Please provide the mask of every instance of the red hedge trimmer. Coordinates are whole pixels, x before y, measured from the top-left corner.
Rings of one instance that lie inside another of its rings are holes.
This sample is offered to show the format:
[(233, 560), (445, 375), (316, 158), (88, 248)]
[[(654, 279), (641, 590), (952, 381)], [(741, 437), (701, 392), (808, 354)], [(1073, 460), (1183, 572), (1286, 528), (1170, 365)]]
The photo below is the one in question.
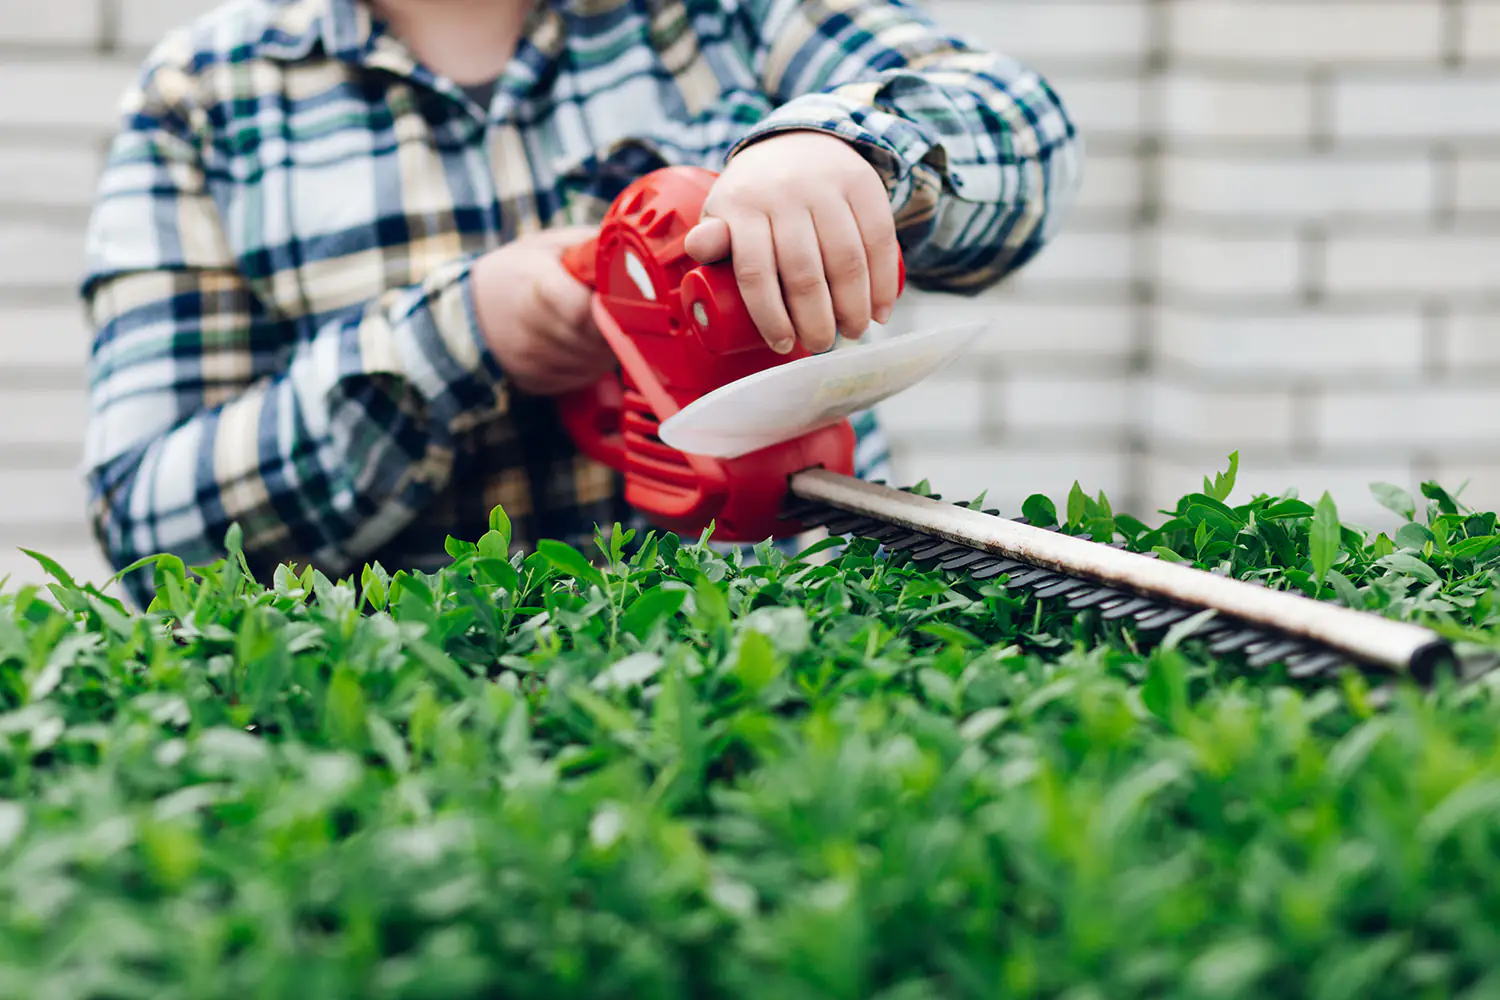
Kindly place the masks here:
[(717, 541), (754, 543), (821, 527), (833, 534), (868, 538), (926, 564), (1098, 612), (1107, 621), (1132, 621), (1144, 634), (1166, 629), (1210, 608), (1217, 614), (1194, 635), (1217, 655), (1240, 654), (1254, 667), (1282, 663), (1292, 676), (1308, 677), (1349, 664), (1382, 667), (1426, 683), (1453, 654), (1448, 644), (1431, 630), (1140, 554), (1108, 544), (854, 478), (852, 414), (908, 387), (955, 359), (984, 327), (966, 326), (813, 356), (802, 347), (780, 356), (766, 345), (742, 302), (730, 263), (699, 266), (682, 248), (717, 175), (705, 169), (671, 167), (644, 176), (621, 193), (604, 218), (599, 236), (564, 256), (569, 270), (595, 290), (593, 317), (619, 359), (621, 372), (560, 400), (561, 417), (582, 452), (624, 473), (626, 501), (658, 528), (692, 537), (710, 526)]

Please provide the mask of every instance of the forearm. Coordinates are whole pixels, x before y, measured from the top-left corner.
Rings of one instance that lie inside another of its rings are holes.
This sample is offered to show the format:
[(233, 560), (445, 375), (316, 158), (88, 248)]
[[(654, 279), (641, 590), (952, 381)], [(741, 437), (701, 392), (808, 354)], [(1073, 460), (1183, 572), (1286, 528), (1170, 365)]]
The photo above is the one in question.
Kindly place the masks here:
[(750, 6), (760, 45), (757, 69), (777, 108), (753, 128), (733, 150), (785, 129), (811, 129), (839, 135), (859, 149), (886, 180), (902, 241), (913, 286), (967, 293), (981, 292), (1030, 260), (1053, 236), (1081, 180), (1081, 140), (1062, 101), (1038, 74), (1002, 55), (979, 50), (941, 31), (925, 14), (902, 0), (758, 0)]
[[(191, 277), (150, 272), (117, 278), (97, 287), (90, 301), (100, 334), (92, 366), (93, 397), (87, 464), (96, 534), (116, 566), (167, 551), (191, 562), (218, 558), (228, 526), (239, 523), (247, 553), (258, 565), (312, 561), (335, 572), (350, 565), (408, 524), (449, 475), (454, 434), (504, 407), (503, 379), (475, 331), (466, 264), (454, 263), (416, 287), (393, 290), (361, 311), (327, 325), (272, 371), (253, 360), (249, 314), (235, 310), (163, 323), (167, 302), (207, 298), (182, 294)], [(209, 356), (210, 330), (241, 330), (238, 347)], [(204, 374), (224, 367), (238, 371), (239, 382), (204, 387)], [(222, 280), (200, 275), (198, 285)]]

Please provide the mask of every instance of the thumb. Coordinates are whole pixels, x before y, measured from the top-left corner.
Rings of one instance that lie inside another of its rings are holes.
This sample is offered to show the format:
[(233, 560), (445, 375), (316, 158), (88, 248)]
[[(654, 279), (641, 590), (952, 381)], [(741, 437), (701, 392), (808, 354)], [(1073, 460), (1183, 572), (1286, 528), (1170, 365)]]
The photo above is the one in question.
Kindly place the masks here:
[(561, 252), (575, 245), (581, 244), (597, 236), (600, 230), (598, 226), (573, 225), (541, 230), (526, 237), (526, 241)]
[(731, 248), (731, 242), (728, 224), (720, 218), (706, 217), (689, 232), (684, 242), (684, 250), (700, 264), (708, 264), (721, 260), (729, 255)]

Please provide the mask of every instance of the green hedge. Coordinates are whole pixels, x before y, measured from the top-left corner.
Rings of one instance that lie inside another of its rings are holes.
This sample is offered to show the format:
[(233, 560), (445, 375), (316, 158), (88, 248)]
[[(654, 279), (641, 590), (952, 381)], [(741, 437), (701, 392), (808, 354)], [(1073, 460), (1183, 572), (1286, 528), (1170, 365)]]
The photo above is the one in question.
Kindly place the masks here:
[[(263, 585), (248, 579), (239, 557), (191, 572), (170, 557), (156, 560), (159, 598), (137, 615), (47, 563), (57, 584), (6, 592), (0, 616), (0, 997), (24, 1000), (443, 998), (997, 998), (1475, 998), (1500, 994), (1500, 713), (1486, 683), (1383, 687), (1352, 673), (1312, 686), (1210, 660), (1181, 631), (1153, 648), (1089, 615), (1058, 614), (996, 584), (966, 585), (854, 544), (823, 566), (763, 549), (756, 565), (666, 536), (607, 544), (597, 564), (560, 545), (508, 558), (508, 526), (498, 510), (486, 536), (452, 546), (453, 566), (431, 577), (369, 569), (345, 583), (284, 568)], [(1474, 654), (1496, 647), (1496, 516), (1465, 511), (1435, 484), (1418, 500), (1379, 486), (1382, 502), (1414, 518), (1391, 537), (1340, 525), (1333, 506), (1265, 496), (1231, 507), (1232, 467), (1150, 529), (1077, 490), (1058, 505), (1036, 496), (1026, 512), (1074, 530), (1440, 627)]]

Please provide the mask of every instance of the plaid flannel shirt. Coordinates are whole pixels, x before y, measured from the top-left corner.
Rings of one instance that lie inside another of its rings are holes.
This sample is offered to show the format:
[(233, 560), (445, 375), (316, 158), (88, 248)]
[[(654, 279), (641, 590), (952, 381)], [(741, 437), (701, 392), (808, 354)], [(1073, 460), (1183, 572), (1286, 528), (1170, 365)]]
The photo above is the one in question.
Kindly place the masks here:
[[(549, 403), (516, 393), (475, 330), (469, 262), (517, 236), (551, 226), (597, 222), (625, 184), (660, 165), (688, 164), (720, 169), (740, 144), (782, 129), (815, 129), (846, 138), (878, 169), (888, 186), (913, 287), (976, 294), (1026, 262), (1048, 241), (1080, 178), (1080, 143), (1061, 101), (1035, 72), (940, 29), (913, 0), (540, 0), (487, 108), (420, 63), (360, 0), (233, 0), (167, 36), (152, 52), (124, 103), (90, 225), (82, 293), (94, 334), (86, 466), (95, 536), (115, 566), (167, 551), (193, 564), (219, 558), (227, 528), (237, 521), (256, 573), (293, 561), (339, 575), (365, 562), (429, 571), (443, 562), (445, 537), (476, 538), (497, 503), (512, 517), (518, 547), (548, 536), (587, 546), (596, 526), (638, 523), (623, 504), (620, 477), (577, 454)], [(859, 475), (881, 475), (887, 452), (871, 414), (860, 415)], [(146, 600), (145, 580), (125, 581), (135, 601)]]

